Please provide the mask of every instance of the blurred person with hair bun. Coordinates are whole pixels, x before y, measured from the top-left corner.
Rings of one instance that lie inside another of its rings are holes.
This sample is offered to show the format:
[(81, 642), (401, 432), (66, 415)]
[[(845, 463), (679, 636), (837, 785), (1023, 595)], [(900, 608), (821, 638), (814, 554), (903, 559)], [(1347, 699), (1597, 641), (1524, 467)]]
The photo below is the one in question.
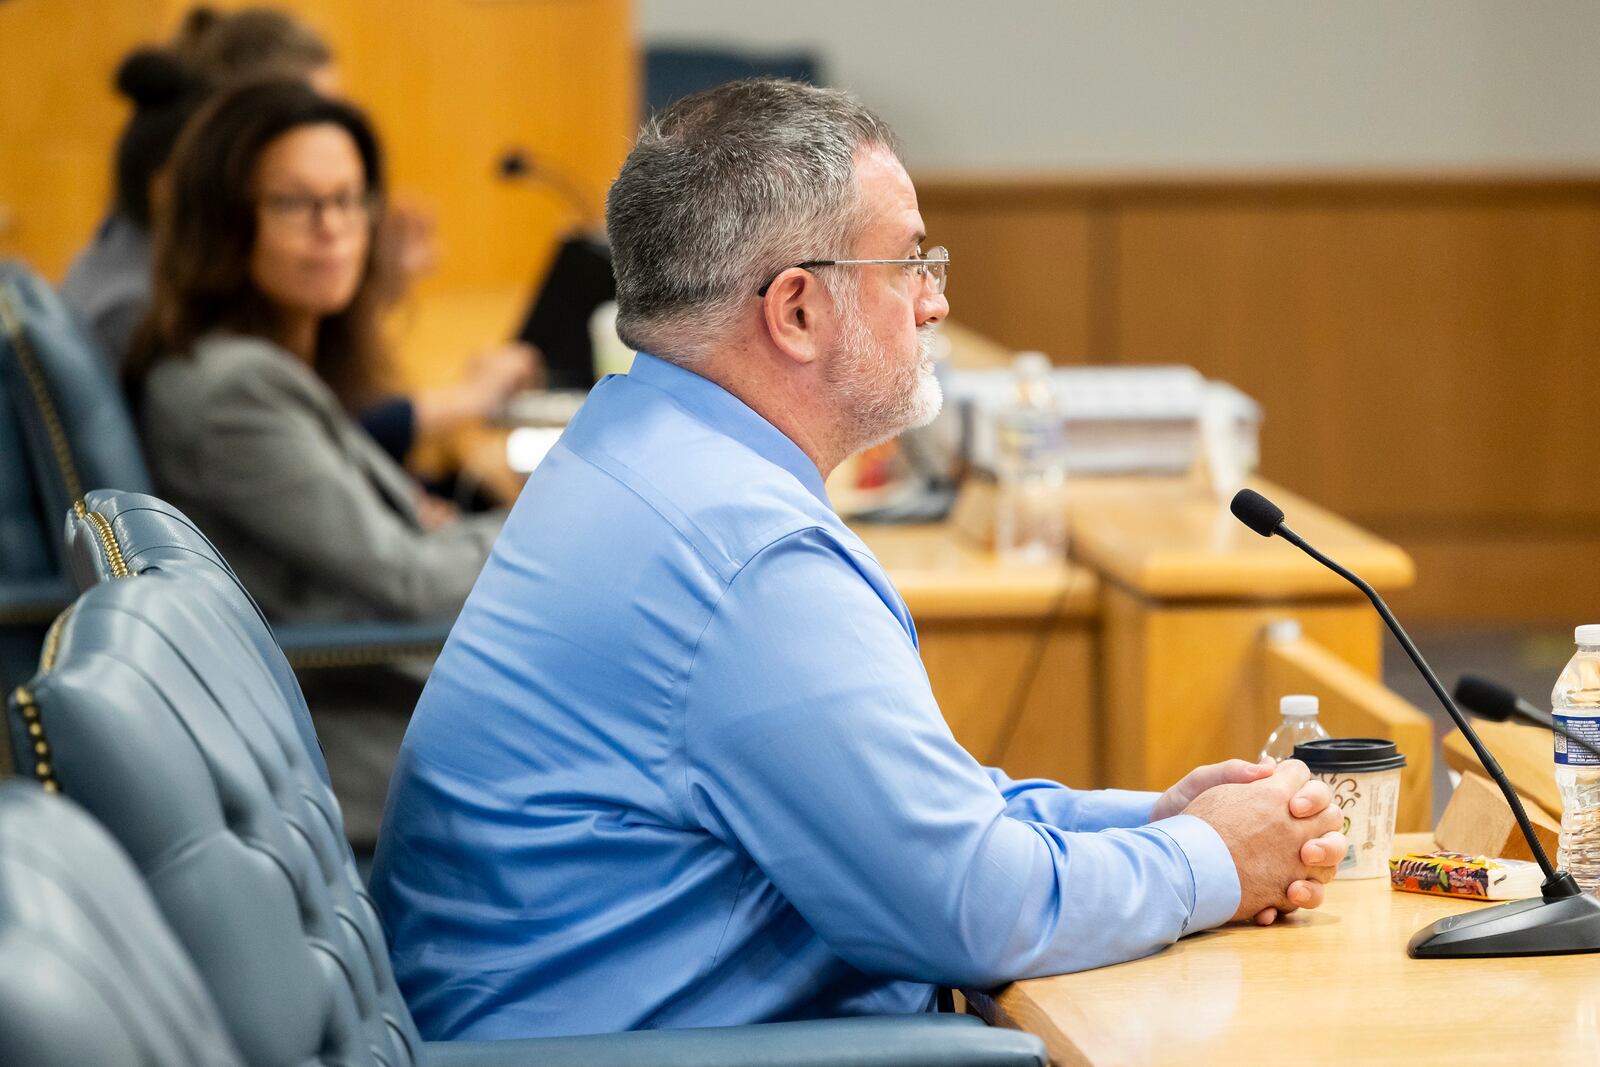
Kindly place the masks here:
[(338, 92), (339, 82), (333, 50), (312, 28), (292, 15), (271, 7), (250, 7), (224, 13), (204, 4), (189, 9), (171, 43), (171, 49), (219, 90), (247, 82), (268, 79), (302, 79), (326, 96)]
[(154, 205), (167, 160), (186, 121), (206, 99), (207, 85), (174, 55), (162, 49), (148, 48), (133, 52), (119, 66), (115, 79), (116, 90), (132, 102), (133, 110), (118, 140), (115, 162), (115, 184), (112, 208), (88, 245), (74, 260), (61, 288), (62, 296), (82, 315), (114, 367), (119, 366), (150, 301), (150, 232)]

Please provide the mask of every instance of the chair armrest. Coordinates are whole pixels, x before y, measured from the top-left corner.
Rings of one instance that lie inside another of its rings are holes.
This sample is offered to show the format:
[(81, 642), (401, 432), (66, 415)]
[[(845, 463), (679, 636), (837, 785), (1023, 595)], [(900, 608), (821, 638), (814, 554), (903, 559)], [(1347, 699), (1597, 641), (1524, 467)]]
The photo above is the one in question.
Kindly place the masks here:
[(433, 655), (442, 647), (454, 622), (453, 618), (415, 622), (379, 621), (280, 624), (273, 627), (273, 634), (291, 664), (297, 668), (335, 667), (387, 663), (416, 655)]
[(49, 623), (75, 598), (76, 591), (67, 579), (59, 574), (39, 577), (19, 578), (0, 578), (0, 625)]
[(496, 1042), (429, 1042), (420, 1059), (421, 1067), (1048, 1067), (1048, 1057), (1038, 1037), (1016, 1030), (988, 1028), (975, 1018), (957, 1015), (921, 1015), (823, 1020), (698, 1029), (648, 1031)]

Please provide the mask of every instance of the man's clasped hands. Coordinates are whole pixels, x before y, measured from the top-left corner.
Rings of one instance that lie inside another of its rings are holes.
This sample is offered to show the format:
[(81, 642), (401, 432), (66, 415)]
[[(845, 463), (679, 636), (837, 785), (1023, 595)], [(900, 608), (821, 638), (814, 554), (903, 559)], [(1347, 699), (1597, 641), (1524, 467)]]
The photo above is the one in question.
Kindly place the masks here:
[(1300, 908), (1315, 908), (1323, 902), (1325, 884), (1332, 879), (1349, 843), (1341, 830), (1343, 818), (1326, 783), (1313, 779), (1306, 765), (1298, 760), (1252, 762), (1236, 759), (1196, 768), (1160, 797), (1155, 806), (1152, 821), (1180, 814), (1196, 816), (1212, 826), (1229, 849), (1240, 879), (1241, 899), (1233, 921), (1249, 919), (1263, 926), (1273, 923), (1279, 916)]

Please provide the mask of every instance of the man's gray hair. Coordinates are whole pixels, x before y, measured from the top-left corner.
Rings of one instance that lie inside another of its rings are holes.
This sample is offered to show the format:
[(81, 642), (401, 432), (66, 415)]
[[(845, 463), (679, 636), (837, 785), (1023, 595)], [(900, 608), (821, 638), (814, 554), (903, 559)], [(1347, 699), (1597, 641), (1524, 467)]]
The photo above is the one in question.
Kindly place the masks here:
[(780, 270), (813, 259), (848, 258), (859, 225), (853, 157), (863, 148), (880, 145), (898, 154), (898, 143), (887, 125), (847, 93), (783, 80), (738, 81), (685, 98), (658, 113), (646, 124), (607, 196), (607, 223), (617, 284), (618, 333), (626, 344), (689, 366), (699, 362), (708, 346), (726, 335), (742, 314), (754, 314), (756, 290)]

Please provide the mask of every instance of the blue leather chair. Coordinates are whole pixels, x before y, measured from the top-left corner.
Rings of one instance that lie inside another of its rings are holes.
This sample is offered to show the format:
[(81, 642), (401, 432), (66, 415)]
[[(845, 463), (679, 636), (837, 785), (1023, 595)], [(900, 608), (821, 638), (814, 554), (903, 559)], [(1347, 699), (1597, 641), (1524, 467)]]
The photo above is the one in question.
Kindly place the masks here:
[(14, 399), (43, 515), (59, 516), (81, 497), (85, 488), (103, 484), (144, 490), (152, 485), (132, 420), (110, 366), (74, 315), (47, 283), (18, 263), (9, 263), (0, 275), (0, 318), (13, 380), (19, 383)]
[[(271, 672), (294, 715), (294, 725), (323, 780), (331, 781), (305, 695), (276, 635), (252, 597), (212, 543), (181, 511), (156, 496), (95, 489), (67, 514), (65, 541), (69, 566), (80, 590), (125, 574), (188, 573), (203, 579), (218, 592)], [(389, 769), (387, 757), (374, 762), (370, 757), (388, 740), (396, 747), (414, 698), (401, 689), (391, 710), (362, 693), (354, 720), (345, 720), (347, 699), (337, 689), (316, 709), (325, 731), (336, 729), (347, 739), (359, 733), (361, 749), (369, 757), (344, 766), (336, 785), (342, 798), (345, 825), (357, 847), (369, 851), (375, 841)], [(364, 647), (399, 652), (408, 627), (403, 624), (373, 623)], [(410, 646), (423, 654), (430, 648), (426, 627)], [(335, 624), (326, 629), (343, 633), (362, 630), (361, 624)], [(331, 654), (338, 644), (313, 646), (323, 654)], [(119, 546), (114, 556), (106, 550), (107, 543)], [(311, 628), (297, 628), (296, 633), (307, 635)], [(383, 722), (373, 723), (373, 710)]]
[(8, 1067), (237, 1067), (243, 1063), (191, 960), (157, 910), (140, 875), (107, 832), (75, 804), (22, 780), (0, 782), (0, 1036), (0, 1057)]
[[(107, 826), (145, 875), (158, 905), (196, 964), (245, 1060), (252, 1067), (329, 1063), (471, 1067), (514, 1064), (585, 1065), (997, 1065), (1042, 1067), (1047, 1061), (1038, 1039), (955, 1015), (872, 1018), (503, 1042), (423, 1043), (393, 981), (384, 934), (349, 856), (337, 810), (276, 673), (259, 653), (251, 622), (209, 561), (181, 568), (171, 513), (97, 496), (91, 499), (116, 521), (74, 517), (73, 551), (101, 551), (108, 579), (88, 589), (51, 629), (36, 677), (12, 697), (11, 717), (21, 771), (79, 801)], [(146, 521), (167, 534), (143, 535)]]
[(20, 318), (9, 289), (20, 275), (18, 266), (0, 261), (0, 684), (6, 691), (33, 672), (45, 627), (71, 598), (73, 590), (60, 565), (53, 518), (47, 519), (30, 464), (31, 450), (24, 444), (23, 413), (34, 406), (30, 396), (33, 386), (14, 354), (12, 337), (20, 330)]
[[(70, 599), (71, 589), (55, 535), (57, 517), (76, 505), (87, 489), (109, 486), (131, 492), (152, 493), (153, 487), (129, 408), (107, 360), (77, 318), (48, 284), (20, 263), (0, 261), (0, 626), (12, 615), (29, 622), (48, 621)], [(453, 619), (403, 623), (373, 622), (281, 626), (275, 630), (281, 647), (296, 666), (317, 667), (382, 663), (442, 647)], [(13, 554), (19, 563), (2, 561)]]

